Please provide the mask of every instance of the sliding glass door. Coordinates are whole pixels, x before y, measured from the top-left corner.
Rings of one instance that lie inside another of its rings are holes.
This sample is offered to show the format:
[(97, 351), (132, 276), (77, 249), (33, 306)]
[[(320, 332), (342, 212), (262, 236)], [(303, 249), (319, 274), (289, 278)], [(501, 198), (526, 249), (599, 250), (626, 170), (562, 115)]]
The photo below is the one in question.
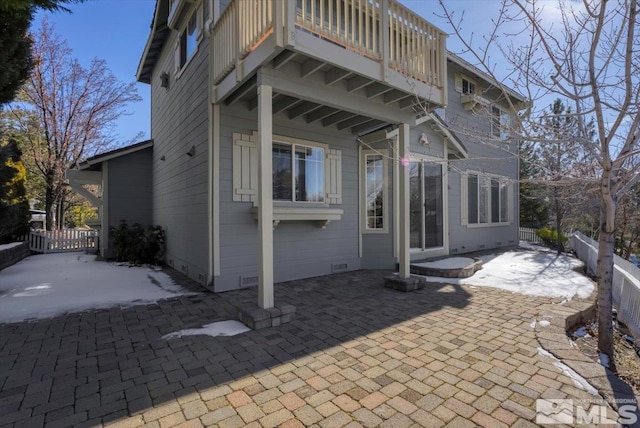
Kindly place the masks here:
[(412, 162), (410, 166), (410, 248), (423, 249), (440, 248), (444, 246), (444, 225), (443, 168), (441, 164), (425, 160)]

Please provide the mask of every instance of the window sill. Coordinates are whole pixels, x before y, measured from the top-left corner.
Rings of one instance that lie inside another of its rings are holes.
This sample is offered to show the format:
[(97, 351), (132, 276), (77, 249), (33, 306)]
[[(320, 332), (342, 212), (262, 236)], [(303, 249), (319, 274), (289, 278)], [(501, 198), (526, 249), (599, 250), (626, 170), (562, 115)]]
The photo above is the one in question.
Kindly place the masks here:
[[(320, 227), (324, 229), (331, 221), (338, 221), (342, 219), (343, 210), (334, 208), (306, 207), (296, 207), (274, 206), (273, 209), (273, 227), (276, 228), (281, 221), (308, 221), (315, 222)], [(253, 218), (257, 220), (258, 218), (258, 207), (252, 207), (251, 211)]]
[(489, 106), (491, 104), (489, 100), (479, 95), (471, 93), (473, 94), (461, 94), (461, 101), (466, 111), (475, 110), (478, 106), (480, 108)]

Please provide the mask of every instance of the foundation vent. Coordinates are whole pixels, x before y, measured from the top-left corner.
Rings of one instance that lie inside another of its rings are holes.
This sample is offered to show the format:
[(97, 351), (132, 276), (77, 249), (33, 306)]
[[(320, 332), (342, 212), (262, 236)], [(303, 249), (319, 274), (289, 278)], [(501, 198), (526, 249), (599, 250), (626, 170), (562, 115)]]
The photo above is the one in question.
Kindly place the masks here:
[(502, 245), (502, 241), (497, 241), (496, 244), (496, 246), (501, 246)]
[(332, 272), (335, 273), (347, 271), (348, 267), (348, 264), (346, 263), (341, 263), (337, 264), (332, 264)]
[(485, 245), (483, 244), (479, 244), (478, 246), (478, 250), (480, 250), (485, 249)]
[(259, 282), (259, 277), (256, 275), (252, 276), (240, 276), (240, 287), (242, 288), (246, 287), (257, 286)]
[(450, 254), (454, 254), (458, 253), (458, 249), (456, 248), (454, 248), (450, 250)]

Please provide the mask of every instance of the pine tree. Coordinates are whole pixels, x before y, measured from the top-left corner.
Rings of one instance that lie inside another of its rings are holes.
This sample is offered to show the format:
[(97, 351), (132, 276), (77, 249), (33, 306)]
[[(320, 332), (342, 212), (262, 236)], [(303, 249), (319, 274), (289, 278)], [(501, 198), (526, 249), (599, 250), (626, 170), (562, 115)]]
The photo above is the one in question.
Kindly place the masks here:
[(20, 159), (21, 153), (16, 143), (10, 140), (0, 142), (0, 243), (10, 242), (23, 235), (28, 232), (29, 212), (29, 207), (25, 191), (26, 170)]

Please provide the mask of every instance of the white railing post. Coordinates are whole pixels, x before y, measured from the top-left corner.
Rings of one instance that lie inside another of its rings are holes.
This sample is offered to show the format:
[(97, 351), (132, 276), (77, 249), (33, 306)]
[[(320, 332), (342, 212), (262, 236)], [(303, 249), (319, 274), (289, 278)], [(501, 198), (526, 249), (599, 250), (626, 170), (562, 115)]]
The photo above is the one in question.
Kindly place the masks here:
[(389, 0), (381, 0), (381, 19), (380, 32), (382, 63), (382, 80), (386, 81), (389, 67), (390, 45), (390, 31)]
[(273, 24), (275, 37), (277, 46), (284, 46), (284, 36), (285, 30), (284, 15), (284, 11), (286, 7), (288, 2), (281, 1), (275, 0), (270, 0), (271, 2)]
[(285, 37), (284, 42), (285, 46), (291, 47), (295, 46), (296, 42), (295, 37), (295, 26), (297, 18), (297, 9), (296, 0), (282, 0), (285, 1), (284, 11), (285, 15)]

